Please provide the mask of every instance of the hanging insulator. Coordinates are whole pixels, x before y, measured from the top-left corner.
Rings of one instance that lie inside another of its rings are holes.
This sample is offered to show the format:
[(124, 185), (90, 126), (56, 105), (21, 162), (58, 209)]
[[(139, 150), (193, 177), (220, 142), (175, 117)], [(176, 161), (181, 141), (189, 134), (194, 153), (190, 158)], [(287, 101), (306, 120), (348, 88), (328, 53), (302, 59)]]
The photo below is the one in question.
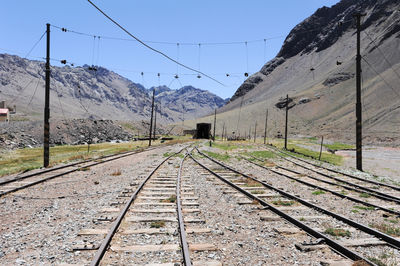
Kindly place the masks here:
[(341, 65), (343, 63), (341, 61), (337, 61), (336, 64), (337, 65)]
[(73, 68), (74, 64), (73, 63), (70, 64)]
[(64, 32), (67, 32), (67, 29), (65, 28), (60, 29)]
[(249, 74), (246, 72), (244, 74), (245, 77), (248, 77)]
[(197, 75), (197, 78), (201, 78), (201, 75)]
[(158, 73), (157, 76), (160, 77), (160, 73)]
[(312, 66), (312, 68), (310, 68), (310, 71), (314, 71), (315, 70)]
[(231, 75), (227, 73), (226, 76), (227, 77), (229, 77)]
[(144, 74), (142, 71), (141, 73), (142, 77)]
[(65, 60), (61, 60), (61, 62), (60, 60), (61, 64), (66, 64), (68, 62)]
[(180, 77), (176, 74), (175, 77), (177, 79)]

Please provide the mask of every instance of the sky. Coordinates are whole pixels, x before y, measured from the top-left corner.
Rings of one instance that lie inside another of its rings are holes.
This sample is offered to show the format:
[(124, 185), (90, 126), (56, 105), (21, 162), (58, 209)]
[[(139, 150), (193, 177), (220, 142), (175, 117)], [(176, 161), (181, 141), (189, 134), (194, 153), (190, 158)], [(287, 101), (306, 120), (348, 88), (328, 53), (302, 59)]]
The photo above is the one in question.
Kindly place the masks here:
[[(140, 40), (187, 66), (199, 70), (212, 77), (218, 82), (198, 74), (182, 67), (135, 41), (98, 11), (86, 0), (20, 0), (18, 1), (2, 1), (0, 21), (0, 53), (12, 54), (31, 59), (44, 61), (46, 46), (45, 36), (40, 40), (46, 29), (46, 23), (51, 23), (51, 65), (61, 66), (60, 59), (76, 66), (89, 65), (102, 66), (148, 88), (165, 84), (174, 90), (189, 84), (197, 88), (208, 90), (223, 98), (231, 97), (245, 79), (245, 73), (252, 74), (260, 70), (263, 65), (276, 56), (285, 38), (293, 27), (311, 15), (319, 8), (336, 4), (339, 0), (250, 0), (246, 1), (232, 0), (204, 0), (200, 1), (186, 0), (124, 0), (91, 0), (102, 10)], [(63, 32), (60, 28), (65, 28), (69, 31)]]

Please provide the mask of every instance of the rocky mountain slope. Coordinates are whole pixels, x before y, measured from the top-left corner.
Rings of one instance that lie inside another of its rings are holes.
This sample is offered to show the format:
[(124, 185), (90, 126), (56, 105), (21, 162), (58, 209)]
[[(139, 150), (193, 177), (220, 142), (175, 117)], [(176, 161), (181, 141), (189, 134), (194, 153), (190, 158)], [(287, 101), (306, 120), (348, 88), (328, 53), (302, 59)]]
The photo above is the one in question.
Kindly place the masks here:
[[(121, 120), (146, 120), (150, 117), (151, 97), (149, 91), (140, 84), (131, 81), (114, 72), (102, 67), (93, 70), (87, 65), (79, 67), (72, 67), (68, 66), (60, 67), (51, 66), (51, 117), (60, 119), (83, 118)], [(25, 59), (16, 56), (5, 54), (0, 54), (0, 100), (6, 100), (8, 106), (17, 106), (17, 117), (22, 115), (29, 119), (42, 119), (44, 100), (44, 63)], [(206, 115), (224, 104), (224, 100), (214, 94), (188, 86), (176, 91), (171, 90), (164, 86), (164, 94), (157, 96), (162, 104), (161, 113), (158, 113), (158, 121), (166, 124), (182, 120), (181, 110), (187, 111), (184, 118), (193, 118), (200, 115)]]
[(199, 117), (207, 115), (213, 112), (217, 108), (222, 107), (225, 103), (226, 105), (226, 101), (205, 90), (198, 89), (191, 86), (185, 86), (180, 89), (176, 90), (172, 90), (165, 86), (151, 88), (149, 94), (151, 94), (153, 89), (155, 89), (155, 98), (157, 102), (161, 103), (162, 108), (166, 108), (173, 112), (174, 117), (180, 117), (182, 120), (194, 117)]
[[(289, 116), (289, 135), (326, 136), (351, 142), (355, 140), (355, 78), (356, 32), (353, 14), (357, 12), (363, 12), (361, 41), (363, 77), (362, 95), (363, 103), (363, 121), (365, 142), (382, 142), (400, 144), (400, 90), (398, 86), (400, 79), (400, 9), (400, 2), (396, 0), (343, 0), (331, 7), (323, 7), (295, 27), (286, 38), (280, 51), (275, 58), (264, 65), (260, 71), (250, 76), (238, 89), (228, 104), (220, 109), (219, 128), (225, 123), (229, 132), (234, 131), (238, 134), (243, 135), (258, 123), (258, 135), (263, 136), (266, 109), (269, 109), (269, 134), (274, 135), (284, 130), (284, 110), (281, 103), (288, 93), (292, 101)], [(212, 121), (212, 117), (207, 117), (203, 121)]]

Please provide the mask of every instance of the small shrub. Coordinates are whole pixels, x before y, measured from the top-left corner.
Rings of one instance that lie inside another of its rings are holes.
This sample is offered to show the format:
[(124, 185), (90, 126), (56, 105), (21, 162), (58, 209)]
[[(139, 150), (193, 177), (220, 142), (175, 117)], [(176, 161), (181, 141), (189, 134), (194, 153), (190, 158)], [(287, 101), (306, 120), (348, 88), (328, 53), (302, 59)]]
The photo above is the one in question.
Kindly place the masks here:
[(360, 195), (359, 196), (363, 198), (368, 198), (371, 196), (367, 193), (360, 193)]
[(165, 221), (154, 221), (156, 222), (151, 222), (150, 227), (153, 228), (157, 228), (164, 227), (165, 225)]
[(254, 190), (256, 191), (251, 191), (251, 194), (264, 194), (264, 191), (260, 190)]
[(168, 198), (163, 200), (161, 200), (161, 202), (166, 203), (175, 203), (177, 198), (176, 199), (176, 195), (172, 195)]
[(327, 228), (325, 231), (325, 233), (330, 235), (332, 236), (349, 237), (351, 236), (351, 233), (347, 230), (346, 230), (339, 228)]
[(280, 206), (291, 206), (296, 203), (294, 202), (296, 201), (287, 201), (278, 200), (271, 202), (275, 205)]
[(392, 236), (399, 237), (400, 235), (400, 228), (397, 226), (390, 225), (382, 223), (383, 224), (371, 224), (370, 226), (375, 228), (384, 233)]
[(318, 190), (311, 193), (314, 195), (318, 195), (325, 194), (325, 192), (321, 190)]

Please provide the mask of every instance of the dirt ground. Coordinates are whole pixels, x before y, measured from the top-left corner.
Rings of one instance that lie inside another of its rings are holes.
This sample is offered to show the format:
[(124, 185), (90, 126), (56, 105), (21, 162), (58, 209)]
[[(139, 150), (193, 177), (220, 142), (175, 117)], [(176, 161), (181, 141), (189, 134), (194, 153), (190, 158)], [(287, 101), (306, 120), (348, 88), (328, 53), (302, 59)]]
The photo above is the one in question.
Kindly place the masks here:
[[(367, 146), (363, 148), (363, 170), (369, 173), (382, 177), (386, 176), (390, 177), (400, 183), (400, 148), (381, 147), (373, 146)], [(336, 154), (344, 156), (344, 161), (343, 166), (346, 167), (355, 168), (356, 164), (356, 151), (337, 151)]]

